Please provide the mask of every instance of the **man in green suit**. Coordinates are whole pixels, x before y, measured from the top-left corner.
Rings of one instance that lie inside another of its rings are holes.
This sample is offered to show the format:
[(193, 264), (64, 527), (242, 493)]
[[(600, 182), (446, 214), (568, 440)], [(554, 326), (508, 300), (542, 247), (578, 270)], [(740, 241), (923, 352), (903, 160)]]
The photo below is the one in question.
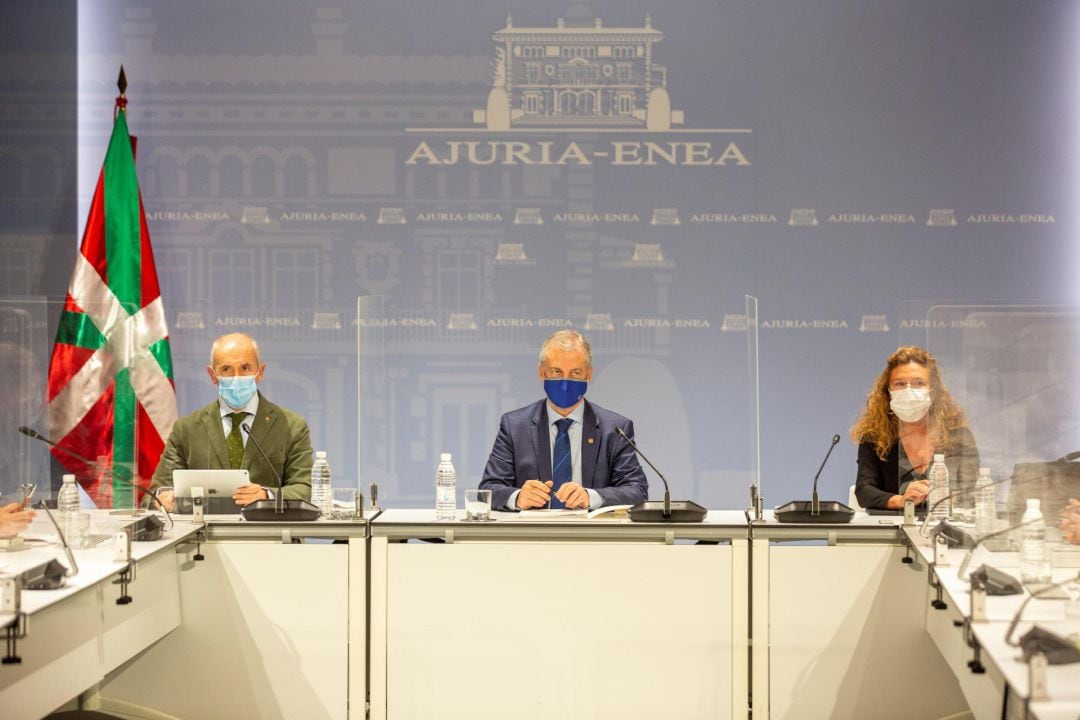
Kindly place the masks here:
[[(266, 367), (262, 362), (257, 344), (248, 334), (232, 333), (218, 338), (213, 344), (210, 364), (207, 368), (211, 381), (218, 389), (218, 400), (175, 422), (149, 488), (168, 509), (173, 509), (172, 472), (177, 469), (216, 469), (239, 468), (248, 470), (251, 483), (238, 489), (233, 496), (235, 504), (242, 507), (262, 499), (272, 498), (278, 487), (278, 476), (282, 478), (284, 498), (309, 499), (312, 456), (309, 428), (304, 418), (267, 400), (256, 387), (262, 380)], [(269, 466), (253, 443), (249, 443), (245, 425), (250, 428), (252, 436), (265, 451), (270, 461)]]

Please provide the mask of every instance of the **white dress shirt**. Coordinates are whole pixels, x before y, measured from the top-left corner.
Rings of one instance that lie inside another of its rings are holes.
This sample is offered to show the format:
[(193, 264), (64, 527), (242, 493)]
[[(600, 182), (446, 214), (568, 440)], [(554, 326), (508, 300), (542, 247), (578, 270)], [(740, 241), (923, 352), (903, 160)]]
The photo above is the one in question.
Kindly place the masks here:
[[(581, 452), (583, 429), (583, 420), (585, 403), (581, 402), (572, 412), (565, 416), (573, 421), (568, 430), (568, 435), (571, 452), (572, 470), (571, 482), (582, 486), (582, 471)], [(558, 429), (555, 423), (563, 418), (548, 401), (547, 412), (549, 423), (549, 457), (551, 461), (550, 465), (554, 467), (554, 448)], [(603, 506), (603, 498), (597, 491), (591, 488), (585, 488), (589, 498), (589, 510)], [(521, 489), (514, 491), (509, 497), (505, 509), (517, 510), (516, 501)]]

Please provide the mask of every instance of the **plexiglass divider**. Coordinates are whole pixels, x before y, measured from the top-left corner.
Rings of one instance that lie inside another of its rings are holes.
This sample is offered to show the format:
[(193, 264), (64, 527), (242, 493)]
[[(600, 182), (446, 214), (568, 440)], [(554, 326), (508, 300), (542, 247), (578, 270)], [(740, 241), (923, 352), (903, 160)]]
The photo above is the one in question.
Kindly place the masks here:
[(0, 505), (22, 500), (24, 489), (34, 493), (33, 498), (49, 497), (51, 493), (48, 445), (22, 434), (20, 427), (47, 434), (47, 387), (50, 345), (48, 311), (48, 301), (44, 298), (6, 299), (0, 300), (0, 394), (7, 406), (0, 415)]
[(373, 485), (381, 490), (380, 501), (393, 495), (388, 478), (388, 449), (391, 442), (390, 434), (386, 361), (386, 319), (383, 296), (362, 296), (357, 299), (356, 325), (357, 329), (357, 435), (356, 439), (357, 467), (356, 487), (364, 493), (366, 504), (371, 505)]
[[(1080, 462), (1070, 459), (1080, 448), (1080, 308), (1070, 306), (954, 305), (906, 302), (901, 311), (901, 343), (925, 346), (935, 357), (949, 392), (963, 410), (978, 449), (979, 465), (989, 468), (996, 485), (997, 529), (1019, 524), (1028, 498), (1039, 498), (1047, 529), (1047, 538), (1053, 542), (1062, 538), (1057, 528), (1070, 498), (1080, 498)], [(956, 503), (960, 511), (952, 513), (960, 520), (968, 520), (966, 511), (974, 506), (973, 499)]]
[(750, 489), (751, 511), (755, 520), (762, 519), (764, 497), (761, 486), (760, 469), (760, 407), (758, 321), (758, 299), (747, 294), (744, 298), (744, 306), (746, 325), (748, 411), (747, 426), (750, 430), (749, 455)]
[[(543, 340), (556, 329), (579, 329), (591, 343), (595, 373), (588, 387), (588, 401), (633, 420), (637, 444), (669, 481), (673, 500), (693, 500), (711, 509), (744, 510), (748, 486), (761, 487), (758, 465), (757, 320), (756, 300), (739, 296), (735, 308), (718, 299), (715, 316), (658, 322), (606, 314), (567, 318), (506, 317), (501, 313), (451, 313), (434, 319), (384, 307), (383, 297), (367, 296), (357, 300), (357, 459), (362, 490), (377, 481), (385, 507), (431, 507), (435, 498), (432, 477), (440, 452), (450, 452), (458, 475), (458, 498), (480, 483), (503, 413), (534, 403), (545, 396), (537, 374), (538, 351)], [(660, 499), (664, 491), (660, 480), (643, 462), (651, 499)], [(393, 338), (394, 354), (387, 356)]]
[(146, 388), (164, 375), (169, 365), (149, 337), (148, 328), (159, 327), (145, 310), (129, 310), (116, 303), (82, 303), (69, 308), (64, 301), (35, 298), (0, 298), (0, 395), (9, 401), (0, 429), (1, 503), (34, 485), (35, 498), (53, 497), (64, 473), (74, 473), (88, 504), (130, 513), (137, 508), (137, 482), (146, 483), (154, 471), (145, 457), (140, 468), (138, 433), (159, 418), (158, 411), (169, 412), (172, 396), (157, 404), (147, 401)]

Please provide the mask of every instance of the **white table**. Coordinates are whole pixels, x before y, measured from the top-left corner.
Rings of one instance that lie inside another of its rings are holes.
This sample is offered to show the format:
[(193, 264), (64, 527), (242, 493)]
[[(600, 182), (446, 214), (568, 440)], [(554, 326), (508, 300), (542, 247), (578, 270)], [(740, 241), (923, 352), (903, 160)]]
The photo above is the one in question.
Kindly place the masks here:
[[(0, 666), (0, 702), (6, 717), (39, 717), (85, 691), (105, 709), (145, 716), (363, 718), (370, 698), (372, 718), (595, 717), (746, 717), (763, 718), (942, 717), (969, 705), (977, 718), (1000, 718), (1003, 699), (1010, 696), (1012, 717), (1024, 716), (1027, 670), (1002, 638), (1021, 597), (988, 598), (990, 623), (967, 627), (968, 585), (955, 577), (963, 551), (949, 550), (950, 567), (930, 568), (929, 541), (890, 518), (859, 516), (849, 525), (748, 524), (742, 512), (711, 512), (702, 524), (636, 524), (620, 520), (523, 521), (517, 514), (499, 514), (497, 523), (436, 522), (430, 510), (393, 510), (355, 522), (248, 523), (235, 516), (214, 517), (202, 528), (180, 522), (164, 541), (136, 544), (137, 574), (128, 588), (134, 602), (118, 606), (120, 565), (112, 561), (112, 546), (78, 552), (81, 573), (63, 590), (25, 594), (28, 635), (17, 645), (24, 665)], [(1080, 701), (1075, 665), (1050, 668), (1051, 703), (1030, 703), (1025, 712), (1041, 720), (1076, 719)], [(1028, 617), (1061, 632), (1080, 629), (1064, 622), (1060, 603), (1032, 601)], [(0, 561), (26, 568), (60, 553), (51, 547), (0, 555)], [(978, 647), (986, 673), (970, 672), (973, 646)], [(1003, 567), (1015, 562), (1015, 554), (995, 554), (990, 563)], [(896, 700), (895, 686), (918, 688)], [(930, 608), (940, 586), (944, 609)]]
[[(752, 558), (753, 718), (937, 718), (965, 709), (964, 701), (953, 675), (924, 631), (926, 575), (901, 562), (905, 552), (900, 543), (898, 518), (858, 514), (849, 525), (779, 524), (769, 512), (764, 522), (752, 524)], [(896, 688), (919, 688), (906, 694)]]
[[(1025, 712), (1036, 718), (1078, 717), (1080, 707), (1080, 665), (1050, 666), (1046, 679), (1051, 701), (1028, 704), (1028, 668), (1018, 648), (1005, 643), (1006, 629), (1029, 594), (986, 597), (986, 622), (971, 622), (970, 582), (957, 576), (966, 550), (951, 548), (945, 554), (947, 565), (934, 566), (931, 542), (915, 529), (905, 529), (904, 538), (927, 569), (928, 589), (926, 612), (927, 631), (953, 670), (975, 717), (988, 720), (1000, 718), (1007, 697), (1009, 717), (1023, 717)], [(1023, 618), (1014, 635), (1014, 642), (1036, 623), (1059, 634), (1080, 633), (1080, 622), (1065, 622), (1064, 600), (1034, 599), (1025, 607)], [(967, 574), (984, 562), (1019, 578), (1019, 558), (1016, 552), (988, 552), (981, 550), (971, 559)], [(1053, 575), (1056, 581), (1076, 576), (1077, 567), (1058, 567)], [(978, 659), (983, 672), (973, 672), (968, 662)], [(928, 603), (939, 595), (945, 607), (935, 608)]]
[(366, 549), (367, 521), (343, 522), (323, 520), (299, 523), (247, 522), (234, 515), (208, 517), (198, 549), (206, 559), (195, 562), (196, 545), (183, 547), (179, 591), (182, 602), (182, 626), (102, 686), (107, 708), (136, 712), (149, 708), (183, 718), (217, 717), (334, 719), (363, 718), (366, 689)]
[[(2, 626), (18, 621), (25, 626), (25, 637), (18, 641), (17, 651), (22, 663), (0, 665), (0, 705), (6, 719), (41, 717), (101, 682), (103, 678), (179, 625), (178, 569), (174, 547), (194, 530), (188, 523), (179, 522), (161, 541), (133, 543), (132, 552), (136, 565), (126, 591), (132, 602), (118, 605), (122, 587), (114, 583), (129, 566), (115, 561), (115, 546), (110, 542), (75, 552), (79, 573), (60, 589), (22, 592), (22, 619), (0, 617)], [(53, 558), (68, 565), (60, 546), (34, 544), (31, 549), (0, 555), (3, 572), (18, 573)], [(55, 533), (41, 512), (26, 535), (39, 538)], [(115, 528), (131, 520), (98, 511), (94, 522)]]
[[(498, 513), (492, 523), (436, 522), (432, 511), (388, 510), (371, 522), (371, 718), (399, 720), (410, 718), (745, 718), (747, 710), (747, 562), (746, 523), (742, 512), (712, 512), (702, 524), (643, 524), (607, 520), (523, 521), (514, 513)], [(421, 538), (439, 539), (443, 542), (405, 542)], [(721, 544), (686, 544), (702, 540)]]

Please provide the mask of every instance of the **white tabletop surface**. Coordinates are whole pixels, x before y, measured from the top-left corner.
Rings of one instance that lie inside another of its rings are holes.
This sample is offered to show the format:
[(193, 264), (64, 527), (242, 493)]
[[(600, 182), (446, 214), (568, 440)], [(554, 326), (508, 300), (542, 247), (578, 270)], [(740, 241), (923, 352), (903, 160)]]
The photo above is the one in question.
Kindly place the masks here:
[[(22, 594), (22, 612), (29, 615), (93, 586), (123, 570), (126, 565), (116, 560), (116, 544), (109, 538), (93, 547), (74, 551), (79, 573), (68, 579), (63, 587), (53, 590), (24, 590)], [(69, 563), (63, 549), (58, 542), (56, 531), (43, 512), (39, 512), (29, 528), (22, 533), (28, 547), (23, 550), (0, 553), (0, 574), (17, 574), (54, 559), (67, 567)], [(197, 529), (192, 523), (176, 520), (173, 528), (165, 533), (162, 539), (157, 541), (132, 543), (132, 556), (137, 561), (175, 545)], [(93, 510), (91, 514), (90, 535), (110, 536), (135, 520), (129, 515), (115, 515), (106, 510)], [(12, 615), (0, 615), (0, 625), (6, 625), (14, 619)]]

